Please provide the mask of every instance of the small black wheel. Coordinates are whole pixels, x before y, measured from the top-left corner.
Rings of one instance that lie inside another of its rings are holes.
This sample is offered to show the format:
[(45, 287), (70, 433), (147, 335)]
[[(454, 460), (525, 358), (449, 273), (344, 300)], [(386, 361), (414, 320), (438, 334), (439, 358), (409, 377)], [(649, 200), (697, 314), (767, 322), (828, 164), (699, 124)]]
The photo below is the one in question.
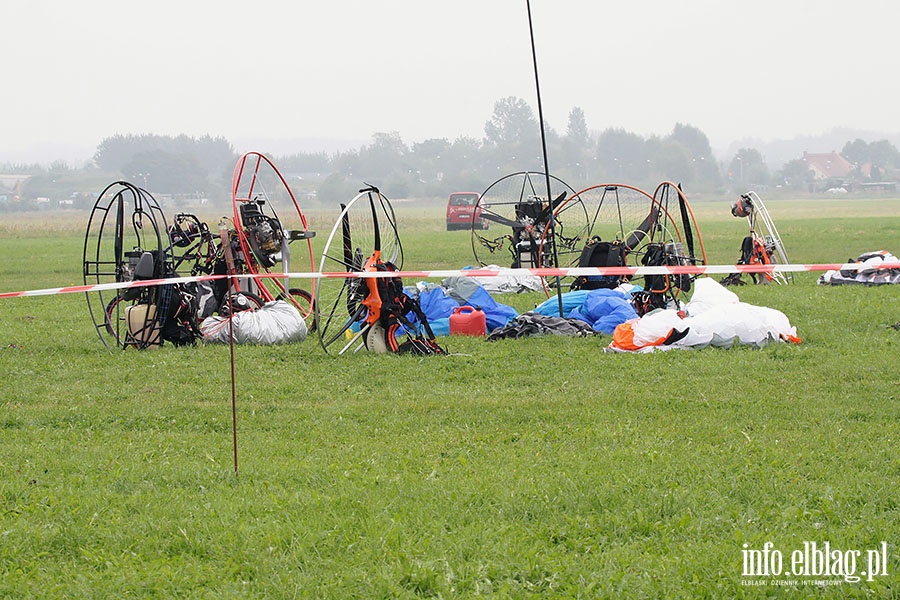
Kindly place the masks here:
[(266, 302), (259, 296), (250, 292), (243, 291), (230, 294), (230, 301), (227, 295), (218, 311), (221, 316), (227, 316), (232, 312), (242, 312), (248, 310), (259, 310)]
[(126, 331), (125, 318), (125, 307), (131, 303), (124, 300), (121, 295), (115, 295), (105, 308), (105, 328), (108, 334), (114, 337), (118, 346), (122, 345), (124, 333)]

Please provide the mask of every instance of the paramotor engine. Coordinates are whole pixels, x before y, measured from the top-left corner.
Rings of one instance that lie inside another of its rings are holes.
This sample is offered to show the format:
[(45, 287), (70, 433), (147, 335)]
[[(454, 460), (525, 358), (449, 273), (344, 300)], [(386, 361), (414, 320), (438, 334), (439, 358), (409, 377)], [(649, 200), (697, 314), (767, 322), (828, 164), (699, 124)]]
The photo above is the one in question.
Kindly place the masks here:
[[(741, 195), (732, 205), (731, 210), (732, 215), (739, 218), (746, 218), (749, 226), (749, 234), (742, 240), (740, 257), (737, 264), (746, 265), (789, 264), (789, 260), (781, 238), (765, 205), (756, 192), (751, 191)], [(765, 284), (771, 282), (786, 284), (793, 282), (793, 275), (788, 272), (773, 271), (760, 273), (749, 273), (754, 283)], [(722, 285), (742, 285), (741, 272), (736, 272), (722, 279)]]

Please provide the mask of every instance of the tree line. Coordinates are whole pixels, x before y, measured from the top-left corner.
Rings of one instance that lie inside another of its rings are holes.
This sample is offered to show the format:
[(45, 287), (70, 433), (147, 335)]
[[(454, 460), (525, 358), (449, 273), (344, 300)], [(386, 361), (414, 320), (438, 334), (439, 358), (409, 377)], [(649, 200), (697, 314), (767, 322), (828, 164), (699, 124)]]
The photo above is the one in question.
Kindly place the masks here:
[[(332, 153), (314, 152), (270, 157), (293, 185), (315, 193), (320, 203), (337, 203), (353, 196), (363, 181), (377, 185), (390, 197), (442, 197), (453, 191), (482, 191), (496, 179), (516, 171), (543, 171), (541, 131), (532, 107), (521, 98), (509, 97), (496, 101), (491, 118), (484, 124), (484, 137), (433, 138), (407, 145), (398, 132), (376, 132), (369, 143), (355, 150)], [(714, 157), (707, 136), (693, 125), (677, 123), (668, 135), (644, 137), (616, 127), (592, 133), (582, 109), (573, 107), (563, 133), (544, 123), (550, 172), (577, 189), (600, 183), (624, 183), (651, 189), (662, 180), (674, 180), (692, 191), (720, 192), (732, 184), (779, 185), (800, 190), (809, 183), (810, 169), (798, 158), (771, 172), (759, 150), (741, 147), (729, 161), (719, 164)], [(58, 196), (65, 192), (57, 188), (85, 178), (120, 177), (160, 194), (206, 197), (218, 204), (229, 201), (232, 172), (239, 155), (225, 138), (207, 136), (116, 135), (103, 140), (96, 149), (91, 166), (75, 173), (59, 160), (46, 169), (36, 165), (4, 165), (0, 171), (33, 173), (25, 187), (25, 198)], [(869, 143), (859, 139), (847, 142), (841, 153), (854, 166), (859, 181), (894, 175), (900, 167), (900, 152), (887, 140)]]

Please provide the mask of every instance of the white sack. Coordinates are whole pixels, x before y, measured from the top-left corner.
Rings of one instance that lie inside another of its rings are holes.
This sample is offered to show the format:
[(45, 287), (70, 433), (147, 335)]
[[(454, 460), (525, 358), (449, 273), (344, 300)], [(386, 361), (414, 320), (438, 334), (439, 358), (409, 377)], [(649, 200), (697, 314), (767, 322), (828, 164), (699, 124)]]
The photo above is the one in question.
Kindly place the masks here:
[[(234, 343), (275, 344), (304, 341), (308, 331), (306, 324), (297, 308), (286, 302), (281, 300), (269, 302), (254, 312), (250, 310), (234, 313), (232, 321)], [(204, 342), (215, 343), (228, 343), (229, 326), (227, 317), (212, 316), (203, 320), (201, 327)]]

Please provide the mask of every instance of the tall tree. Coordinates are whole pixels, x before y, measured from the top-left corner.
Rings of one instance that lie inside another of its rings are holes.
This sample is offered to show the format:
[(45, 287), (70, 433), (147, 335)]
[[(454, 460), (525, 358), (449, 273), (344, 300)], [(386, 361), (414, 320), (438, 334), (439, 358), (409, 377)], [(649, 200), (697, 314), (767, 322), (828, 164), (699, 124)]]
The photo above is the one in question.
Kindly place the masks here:
[(573, 107), (570, 112), (568, 118), (568, 123), (566, 133), (566, 138), (570, 143), (586, 146), (590, 143), (590, 136), (584, 112), (580, 107)]
[(707, 136), (699, 129), (690, 125), (676, 123), (669, 137), (671, 140), (679, 143), (689, 150), (692, 158), (709, 160), (713, 159), (711, 146)]
[(398, 173), (406, 175), (409, 170), (407, 156), (409, 151), (398, 132), (378, 132), (373, 135), (372, 143), (360, 149), (358, 156), (357, 175), (362, 179), (372, 184), (383, 186), (388, 177), (395, 178)]
[(411, 158), (415, 163), (423, 178), (427, 181), (431, 181), (443, 177), (444, 167), (442, 162), (451, 148), (450, 142), (445, 138), (432, 138), (413, 144), (411, 150)]
[(762, 155), (757, 149), (749, 148), (740, 148), (732, 159), (729, 165), (729, 179), (733, 182), (741, 186), (764, 184), (769, 182), (770, 178), (769, 170)]
[(782, 185), (792, 189), (803, 190), (814, 178), (814, 174), (810, 169), (808, 164), (802, 159), (795, 159), (788, 162), (784, 165), (779, 173), (779, 179)]
[(650, 165), (648, 172), (651, 178), (651, 183), (658, 183), (664, 180), (676, 180), (676, 183), (692, 184), (695, 180), (695, 171), (691, 150), (683, 144), (669, 137), (661, 139), (649, 159)]
[(869, 146), (867, 142), (859, 138), (858, 138), (851, 142), (850, 141), (846, 142), (840, 154), (851, 163), (858, 165), (862, 165), (869, 162)]
[(304, 152), (278, 158), (277, 164), (283, 172), (298, 173), (319, 173), (326, 174), (330, 172), (332, 168), (332, 158), (325, 152)]
[(540, 136), (539, 126), (531, 108), (524, 100), (511, 96), (495, 102), (493, 116), (485, 125), (485, 139), (486, 145), (493, 155), (493, 159), (500, 171), (517, 170), (533, 170), (542, 166)]
[(497, 101), (494, 106), (494, 112), (490, 120), (485, 125), (486, 140), (493, 145), (511, 147), (518, 145), (524, 141), (533, 142), (537, 137), (538, 128), (536, 119), (530, 106), (522, 99), (511, 96)]
[(442, 156), (441, 162), (444, 168), (446, 186), (457, 191), (482, 191), (497, 174), (490, 171), (487, 162), (483, 158), (482, 142), (474, 137), (466, 136), (459, 136), (452, 144), (448, 152)]
[(553, 162), (560, 166), (559, 175), (565, 180), (579, 181), (584, 182), (588, 180), (592, 167), (589, 163), (593, 154), (593, 149), (583, 109), (575, 106), (569, 113), (566, 135), (561, 141), (560, 146), (561, 155)]
[(446, 175), (445, 170), (446, 164), (445, 159), (451, 148), (450, 142), (445, 138), (431, 138), (412, 145), (409, 156), (409, 161), (418, 175), (417, 179), (418, 186), (414, 185), (413, 189), (420, 189), (428, 195), (443, 195), (443, 181)]
[(873, 165), (883, 169), (891, 169), (900, 166), (900, 154), (898, 154), (897, 148), (886, 139), (870, 143), (868, 148), (869, 154), (869, 158)]
[[(122, 174), (129, 177), (136, 173), (152, 172), (159, 182), (165, 182), (165, 187), (177, 188), (178, 192), (216, 189), (217, 193), (226, 187), (220, 183), (229, 179), (237, 156), (231, 144), (221, 137), (204, 136), (198, 139), (183, 134), (175, 137), (155, 135), (117, 135), (101, 140), (95, 152), (94, 163), (102, 170)], [(172, 175), (162, 174), (156, 164), (161, 161), (170, 161), (171, 157), (178, 157), (182, 165), (171, 164), (171, 172), (181, 174), (182, 182), (178, 185), (172, 179)], [(199, 180), (208, 180), (209, 184), (197, 185)], [(148, 162), (154, 163), (152, 168), (142, 165)], [(165, 154), (169, 158), (159, 158)]]
[(173, 194), (202, 192), (206, 192), (208, 180), (204, 171), (195, 156), (175, 153), (162, 150), (151, 150), (133, 155), (131, 161), (122, 167), (122, 172), (129, 180), (153, 192)]
[(644, 139), (640, 136), (620, 128), (611, 128), (603, 131), (598, 138), (596, 149), (597, 165), (602, 179), (608, 182), (626, 183), (645, 171), (647, 158)]

